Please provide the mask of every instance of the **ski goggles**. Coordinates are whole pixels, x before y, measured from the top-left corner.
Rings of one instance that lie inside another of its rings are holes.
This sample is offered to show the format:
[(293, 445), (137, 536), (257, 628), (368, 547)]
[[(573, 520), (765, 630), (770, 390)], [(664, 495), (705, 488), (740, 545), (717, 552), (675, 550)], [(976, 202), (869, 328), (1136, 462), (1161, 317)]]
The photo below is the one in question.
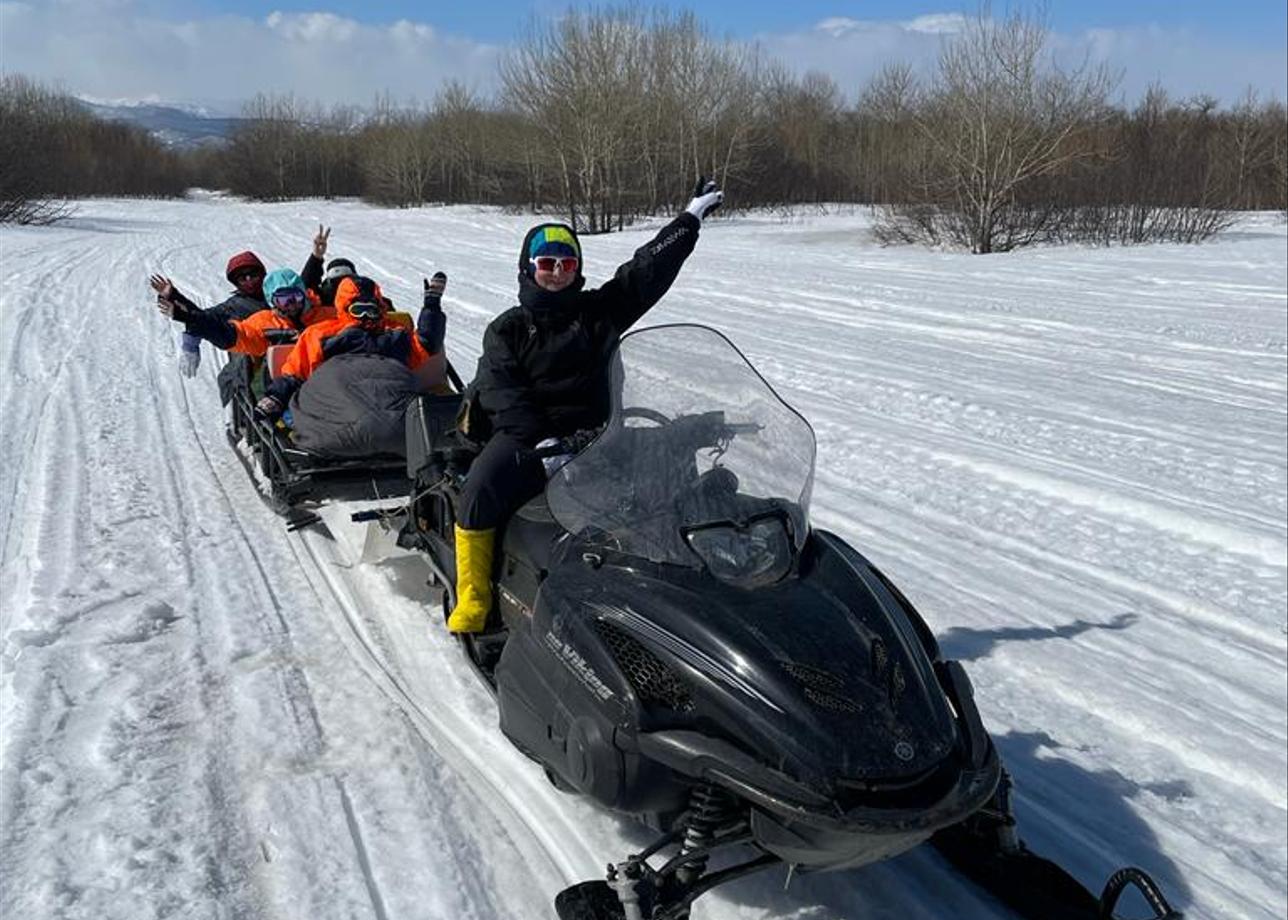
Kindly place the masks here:
[(265, 273), (257, 269), (250, 268), (240, 270), (233, 275), (232, 278), (234, 284), (240, 284), (251, 281), (260, 281), (265, 277)]
[(353, 267), (343, 263), (328, 268), (324, 276), (324, 280), (336, 283), (345, 277), (356, 277), (356, 273)]
[(274, 292), (272, 296), (272, 302), (275, 307), (282, 308), (299, 307), (305, 302), (305, 295), (303, 291), (295, 288), (288, 288), (280, 290)]
[(531, 263), (537, 270), (545, 272), (554, 272), (557, 266), (562, 272), (569, 274), (577, 271), (579, 264), (579, 259), (574, 256), (537, 256), (530, 259)]
[(350, 303), (346, 309), (348, 314), (361, 322), (370, 322), (380, 318), (382, 311), (380, 305), (373, 301), (360, 300)]

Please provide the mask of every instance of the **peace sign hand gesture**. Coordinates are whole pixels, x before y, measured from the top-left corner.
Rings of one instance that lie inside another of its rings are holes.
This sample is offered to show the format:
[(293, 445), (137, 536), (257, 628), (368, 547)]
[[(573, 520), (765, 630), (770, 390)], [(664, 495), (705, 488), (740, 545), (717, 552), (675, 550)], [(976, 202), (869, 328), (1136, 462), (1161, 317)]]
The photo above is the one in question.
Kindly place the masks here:
[(327, 250), (329, 237), (331, 229), (319, 223), (319, 229), (312, 242), (313, 251), (313, 255), (321, 260), (325, 255)]

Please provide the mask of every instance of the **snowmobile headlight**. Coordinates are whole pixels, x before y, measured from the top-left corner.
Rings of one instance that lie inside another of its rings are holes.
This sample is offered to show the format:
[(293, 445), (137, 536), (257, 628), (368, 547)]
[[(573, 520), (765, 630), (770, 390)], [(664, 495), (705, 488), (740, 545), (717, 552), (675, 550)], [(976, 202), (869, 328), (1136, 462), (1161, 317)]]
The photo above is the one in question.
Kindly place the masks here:
[(788, 520), (782, 512), (776, 511), (754, 517), (744, 522), (726, 521), (714, 522), (686, 528), (682, 532), (688, 546), (702, 561), (712, 575), (729, 584), (746, 589), (762, 587), (779, 581), (791, 570), (793, 547)]

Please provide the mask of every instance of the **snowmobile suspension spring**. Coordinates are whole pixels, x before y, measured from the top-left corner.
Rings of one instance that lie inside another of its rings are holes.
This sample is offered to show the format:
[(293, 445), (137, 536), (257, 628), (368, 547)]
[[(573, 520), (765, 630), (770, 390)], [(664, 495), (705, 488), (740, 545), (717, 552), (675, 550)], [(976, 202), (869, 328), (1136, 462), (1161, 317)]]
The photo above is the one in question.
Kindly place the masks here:
[[(710, 846), (716, 830), (732, 808), (733, 800), (727, 792), (711, 784), (696, 787), (690, 794), (689, 811), (685, 825), (684, 838), (681, 844), (679, 858)], [(704, 854), (677, 871), (677, 878), (685, 884), (690, 884), (703, 874), (707, 860)]]

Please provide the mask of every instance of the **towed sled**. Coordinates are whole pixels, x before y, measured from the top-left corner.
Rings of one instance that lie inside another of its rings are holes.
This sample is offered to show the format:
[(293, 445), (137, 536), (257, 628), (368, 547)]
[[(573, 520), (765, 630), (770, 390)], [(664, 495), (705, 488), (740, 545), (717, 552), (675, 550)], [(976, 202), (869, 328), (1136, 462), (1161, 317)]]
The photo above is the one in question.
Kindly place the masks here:
[[(569, 887), (555, 899), (560, 920), (681, 920), (698, 896), (728, 881), (780, 863), (804, 872), (859, 867), (930, 842), (958, 868), (1025, 917), (1041, 920), (1111, 919), (1122, 891), (1138, 888), (1158, 918), (1178, 918), (1146, 873), (1131, 868), (1117, 873), (1099, 897), (1022, 843), (1010, 805), (1011, 783), (973, 700), (972, 686), (960, 663), (944, 659), (927, 624), (893, 583), (839, 536), (808, 525), (815, 452), (814, 433), (724, 336), (704, 326), (650, 327), (624, 336), (615, 358), (611, 416), (605, 428), (551, 476), (545, 494), (519, 509), (498, 537), (493, 610), (484, 633), (462, 637), (468, 659), (497, 698), (501, 731), (560, 788), (648, 822), (659, 834), (652, 845), (609, 865), (606, 877)], [(453, 602), (455, 501), (470, 452), (451, 430), (460, 397), (426, 397), (414, 402), (407, 415), (408, 465), (415, 482), (400, 543), (424, 552), (443, 592), (445, 614)]]
[[(291, 528), (313, 524), (318, 518), (306, 507), (327, 501), (361, 501), (406, 497), (410, 488), (406, 460), (400, 449), (364, 452), (354, 457), (300, 446), (287, 424), (257, 417), (254, 406), (263, 393), (263, 382), (274, 377), (291, 346), (286, 343), (272, 345), (262, 362), (234, 353), (220, 375), (221, 397), (229, 413), (228, 433), (238, 457), (261, 488), (261, 493), (273, 509), (287, 518)], [(458, 391), (461, 383), (449, 363), (447, 374)], [(341, 355), (327, 371), (346, 359)]]

